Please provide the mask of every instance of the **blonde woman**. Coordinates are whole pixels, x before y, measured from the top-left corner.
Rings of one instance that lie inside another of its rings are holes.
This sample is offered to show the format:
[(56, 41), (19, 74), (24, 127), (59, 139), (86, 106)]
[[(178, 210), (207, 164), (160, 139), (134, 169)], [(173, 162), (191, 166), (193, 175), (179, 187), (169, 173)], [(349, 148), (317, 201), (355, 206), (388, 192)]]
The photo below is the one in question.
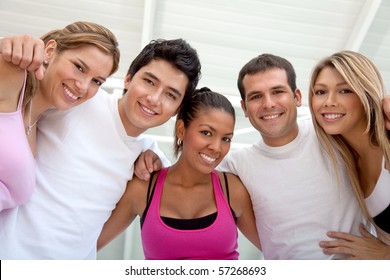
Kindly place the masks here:
[[(44, 44), (37, 44), (30, 48), (26, 44), (23, 50), (15, 48), (11, 37), (0, 40), (0, 94), (0, 211), (13, 208), (26, 202), (30, 197), (35, 185), (35, 162), (34, 158), (36, 147), (36, 125), (42, 113), (51, 108), (66, 110), (82, 103), (94, 96), (100, 87), (110, 75), (117, 71), (118, 67), (120, 54), (114, 34), (106, 28), (98, 24), (87, 22), (75, 22), (62, 29), (51, 31), (40, 38)], [(36, 53), (35, 59), (28, 68), (30, 70), (43, 62), (43, 67), (39, 67), (35, 73), (23, 70), (29, 62), (22, 59), (24, 52)], [(42, 52), (44, 57), (39, 56)]]
[[(329, 237), (335, 238), (335, 240), (321, 242), (320, 245), (326, 254), (343, 253), (349, 255), (351, 259), (390, 259), (390, 135), (386, 128), (386, 120), (382, 108), (382, 103), (385, 97), (386, 93), (380, 73), (373, 63), (366, 57), (358, 53), (350, 51), (341, 51), (330, 56), (319, 62), (313, 71), (310, 84), (309, 102), (314, 124), (319, 140), (333, 162), (336, 169), (338, 169), (336, 155), (339, 152), (345, 164), (356, 195), (364, 214), (374, 227), (378, 236), (371, 235), (362, 225), (360, 229), (362, 236), (356, 236), (351, 234), (338, 232), (328, 232)], [(387, 108), (385, 103), (383, 108)]]

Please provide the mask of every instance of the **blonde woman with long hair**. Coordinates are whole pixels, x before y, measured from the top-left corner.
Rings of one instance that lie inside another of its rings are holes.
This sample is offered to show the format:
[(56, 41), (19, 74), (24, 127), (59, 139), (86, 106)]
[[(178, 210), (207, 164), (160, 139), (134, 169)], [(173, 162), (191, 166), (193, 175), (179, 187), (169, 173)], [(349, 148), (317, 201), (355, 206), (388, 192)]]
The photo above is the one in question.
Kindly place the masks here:
[(346, 253), (350, 259), (390, 259), (390, 132), (385, 129), (389, 121), (385, 116), (383, 110), (388, 102), (382, 106), (386, 93), (380, 73), (374, 64), (367, 57), (352, 51), (341, 51), (330, 56), (319, 62), (313, 70), (309, 90), (309, 104), (318, 138), (332, 161), (337, 172), (337, 156), (338, 152), (345, 163), (351, 182), (360, 205), (368, 221), (373, 225), (376, 232), (375, 236), (369, 233), (362, 224), (360, 229), (362, 236), (358, 236), (347, 233), (335, 232), (329, 232), (328, 236), (335, 239), (331, 241), (320, 242), (325, 254)]
[[(54, 108), (61, 110), (66, 110), (82, 103), (93, 97), (108, 77), (117, 71), (119, 63), (120, 54), (116, 38), (110, 30), (101, 25), (89, 22), (74, 22), (61, 29), (51, 31), (41, 37), (43, 44), (37, 44), (29, 48), (27, 44), (22, 48), (15, 47), (11, 37), (0, 40), (0, 164), (0, 211), (13, 208), (26, 202), (30, 198), (35, 186), (35, 162), (34, 157), (36, 150), (36, 125), (42, 114), (49, 109)], [(23, 70), (28, 62), (23, 57), (30, 52), (36, 55), (32, 63), (27, 69), (32, 70), (33, 65), (42, 65), (36, 72)]]

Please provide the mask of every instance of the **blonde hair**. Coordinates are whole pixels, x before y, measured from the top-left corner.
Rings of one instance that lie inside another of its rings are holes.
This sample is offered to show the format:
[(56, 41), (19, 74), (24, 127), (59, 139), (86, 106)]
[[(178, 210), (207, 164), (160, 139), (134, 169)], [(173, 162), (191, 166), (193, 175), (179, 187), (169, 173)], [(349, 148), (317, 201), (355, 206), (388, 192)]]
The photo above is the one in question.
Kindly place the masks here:
[[(314, 85), (320, 72), (326, 67), (330, 67), (337, 70), (359, 98), (362, 104), (365, 113), (364, 117), (367, 123), (365, 133), (368, 133), (372, 144), (380, 147), (387, 163), (390, 163), (390, 139), (389, 134), (386, 130), (382, 105), (382, 101), (386, 93), (381, 75), (375, 65), (367, 58), (361, 54), (351, 51), (341, 51), (330, 56), (319, 62), (315, 67), (312, 73), (309, 88), (309, 104), (311, 113), (313, 117), (313, 122), (319, 141), (331, 159), (336, 172), (339, 176), (337, 158), (336, 153), (339, 153), (344, 162), (356, 196), (359, 204), (366, 218), (374, 225), (378, 232), (381, 232), (373, 220), (368, 213), (359, 179), (359, 175), (355, 161), (355, 151), (343, 139), (340, 135), (330, 135), (325, 132), (314, 117), (312, 106), (312, 100), (314, 93)], [(389, 238), (379, 234), (385, 240), (390, 241)]]
[[(83, 21), (80, 21), (69, 24), (64, 28), (50, 31), (41, 37), (45, 44), (50, 40), (55, 40), (57, 44), (56, 52), (59, 53), (71, 49), (76, 49), (88, 45), (96, 47), (105, 53), (110, 54), (113, 58), (113, 66), (110, 72), (110, 76), (117, 71), (119, 66), (120, 53), (115, 35), (110, 30), (103, 26), (95, 23)], [(32, 73), (28, 73), (25, 96), (23, 102), (24, 109), (25, 108), (39, 88), (39, 82)]]

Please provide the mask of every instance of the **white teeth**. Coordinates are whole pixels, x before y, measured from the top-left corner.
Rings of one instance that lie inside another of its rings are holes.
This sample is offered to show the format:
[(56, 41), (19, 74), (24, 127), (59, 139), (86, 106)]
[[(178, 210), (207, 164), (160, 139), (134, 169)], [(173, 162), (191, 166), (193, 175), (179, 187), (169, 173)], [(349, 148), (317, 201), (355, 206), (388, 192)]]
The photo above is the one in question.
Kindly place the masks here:
[(76, 100), (78, 99), (78, 97), (71, 93), (67, 87), (63, 86), (63, 88), (65, 92), (71, 99)]
[(216, 158), (213, 158), (206, 155), (202, 153), (200, 153), (200, 156), (207, 161), (211, 163), (216, 161)]
[(269, 120), (277, 118), (281, 115), (279, 114), (275, 114), (277, 115), (270, 115), (261, 117), (266, 120)]
[(153, 115), (157, 114), (153, 111), (141, 105), (142, 109), (146, 112), (152, 115)]
[(324, 117), (328, 119), (335, 119), (339, 118), (343, 116), (343, 114), (338, 114), (334, 113), (332, 114), (324, 114)]

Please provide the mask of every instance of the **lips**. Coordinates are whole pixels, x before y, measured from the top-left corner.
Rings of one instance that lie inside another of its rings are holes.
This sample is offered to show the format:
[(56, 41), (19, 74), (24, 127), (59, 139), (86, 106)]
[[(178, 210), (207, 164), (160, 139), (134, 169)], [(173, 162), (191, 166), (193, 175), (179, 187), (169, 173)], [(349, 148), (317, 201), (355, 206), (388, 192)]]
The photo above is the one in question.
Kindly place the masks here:
[(337, 113), (325, 113), (323, 114), (322, 114), (325, 119), (330, 120), (335, 120), (343, 117), (344, 115), (345, 114)]
[(65, 93), (67, 97), (69, 97), (70, 100), (75, 101), (79, 98), (79, 97), (75, 95), (71, 92), (69, 88), (64, 85), (63, 84), (63, 88)]
[(216, 158), (211, 157), (206, 155), (202, 153), (200, 153), (200, 156), (205, 160), (210, 163), (212, 163), (216, 161)]
[(266, 120), (272, 120), (278, 118), (282, 115), (280, 112), (279, 114), (275, 114), (263, 116), (262, 115), (261, 119)]
[(140, 103), (140, 107), (142, 111), (149, 115), (157, 115), (157, 113), (150, 109), (146, 107), (141, 104)]

